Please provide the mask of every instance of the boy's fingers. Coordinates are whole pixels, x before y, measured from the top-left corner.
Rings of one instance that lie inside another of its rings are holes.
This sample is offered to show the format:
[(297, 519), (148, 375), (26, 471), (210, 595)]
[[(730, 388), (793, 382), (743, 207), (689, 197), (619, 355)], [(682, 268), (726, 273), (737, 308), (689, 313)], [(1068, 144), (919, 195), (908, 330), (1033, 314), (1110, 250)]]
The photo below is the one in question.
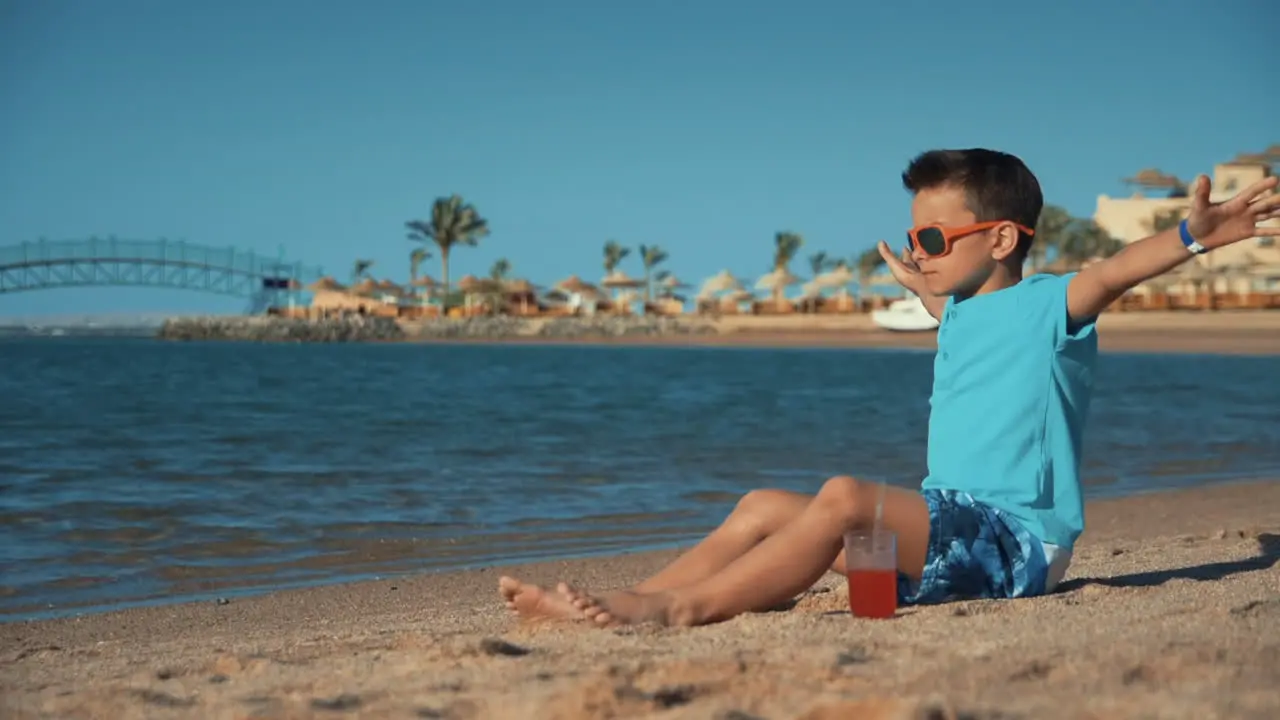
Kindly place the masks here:
[(885, 241), (881, 240), (878, 244), (878, 249), (881, 256), (892, 273), (899, 279), (909, 276), (912, 272), (914, 268), (914, 264), (910, 259), (909, 253), (905, 251), (902, 257), (898, 257), (892, 250)]
[(1250, 203), (1249, 208), (1256, 213), (1268, 213), (1280, 208), (1280, 193), (1277, 193), (1257, 199)]
[(1255, 201), (1260, 201), (1264, 202), (1273, 198), (1258, 198), (1265, 192), (1276, 187), (1278, 180), (1276, 176), (1271, 176), (1254, 183), (1236, 196), (1244, 198), (1246, 203), (1252, 203)]
[(1192, 195), (1193, 209), (1197, 211), (1202, 211), (1208, 208), (1210, 203), (1210, 183), (1207, 177), (1203, 174), (1197, 176), (1194, 182)]
[(901, 254), (901, 261), (906, 268), (912, 271), (918, 270), (918, 266), (913, 257), (910, 247), (904, 247)]
[(877, 248), (882, 258), (888, 266), (892, 269), (901, 262), (898, 257), (894, 254), (885, 241), (882, 240), (878, 242)]

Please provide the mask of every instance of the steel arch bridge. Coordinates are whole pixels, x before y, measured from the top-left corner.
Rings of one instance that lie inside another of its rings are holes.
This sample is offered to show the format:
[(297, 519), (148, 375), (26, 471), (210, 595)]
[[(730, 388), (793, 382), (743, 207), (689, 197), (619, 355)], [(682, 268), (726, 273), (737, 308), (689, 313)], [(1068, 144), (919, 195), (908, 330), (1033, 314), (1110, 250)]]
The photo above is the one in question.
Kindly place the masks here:
[(282, 255), (274, 258), (230, 247), (215, 247), (170, 240), (128, 240), (110, 237), (68, 241), (39, 240), (0, 248), (0, 294), (59, 288), (95, 286), (143, 286), (190, 290), (247, 298), (257, 310), (276, 303), (323, 275), (321, 268), (285, 261)]

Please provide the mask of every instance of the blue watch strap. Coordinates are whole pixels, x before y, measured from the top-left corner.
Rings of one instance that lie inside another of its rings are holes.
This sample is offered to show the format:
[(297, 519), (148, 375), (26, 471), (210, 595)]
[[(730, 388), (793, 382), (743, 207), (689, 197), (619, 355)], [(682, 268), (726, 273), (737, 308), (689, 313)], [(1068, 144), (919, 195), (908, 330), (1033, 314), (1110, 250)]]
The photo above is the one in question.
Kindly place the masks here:
[(1178, 226), (1180, 238), (1182, 242), (1189, 252), (1196, 254), (1203, 254), (1209, 250), (1199, 243), (1191, 234), (1188, 228), (1187, 220), (1183, 219)]

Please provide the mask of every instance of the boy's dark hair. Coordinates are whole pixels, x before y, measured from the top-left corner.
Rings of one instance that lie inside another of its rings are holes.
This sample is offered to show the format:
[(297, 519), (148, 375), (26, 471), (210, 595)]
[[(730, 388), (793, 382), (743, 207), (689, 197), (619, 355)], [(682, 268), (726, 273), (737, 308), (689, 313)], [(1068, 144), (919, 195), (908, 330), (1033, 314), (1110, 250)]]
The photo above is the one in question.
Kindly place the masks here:
[[(929, 150), (915, 157), (901, 176), (904, 188), (914, 194), (923, 190), (953, 185), (964, 190), (967, 206), (979, 222), (1005, 220), (1035, 229), (1043, 204), (1043, 195), (1037, 178), (1019, 158), (1010, 154), (986, 149), (975, 148), (959, 150)], [(1020, 232), (1015, 257), (1018, 261), (1025, 259), (1033, 241), (1033, 237)]]

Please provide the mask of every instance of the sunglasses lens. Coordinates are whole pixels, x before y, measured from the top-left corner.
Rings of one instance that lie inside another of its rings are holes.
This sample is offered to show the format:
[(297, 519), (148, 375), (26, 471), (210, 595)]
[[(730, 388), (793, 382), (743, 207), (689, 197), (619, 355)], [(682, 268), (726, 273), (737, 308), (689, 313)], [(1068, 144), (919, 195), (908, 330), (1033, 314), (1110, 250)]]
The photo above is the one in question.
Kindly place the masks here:
[(941, 230), (937, 228), (930, 227), (918, 230), (915, 235), (916, 240), (920, 250), (927, 255), (934, 256), (942, 254), (945, 250), (946, 246), (945, 238)]

